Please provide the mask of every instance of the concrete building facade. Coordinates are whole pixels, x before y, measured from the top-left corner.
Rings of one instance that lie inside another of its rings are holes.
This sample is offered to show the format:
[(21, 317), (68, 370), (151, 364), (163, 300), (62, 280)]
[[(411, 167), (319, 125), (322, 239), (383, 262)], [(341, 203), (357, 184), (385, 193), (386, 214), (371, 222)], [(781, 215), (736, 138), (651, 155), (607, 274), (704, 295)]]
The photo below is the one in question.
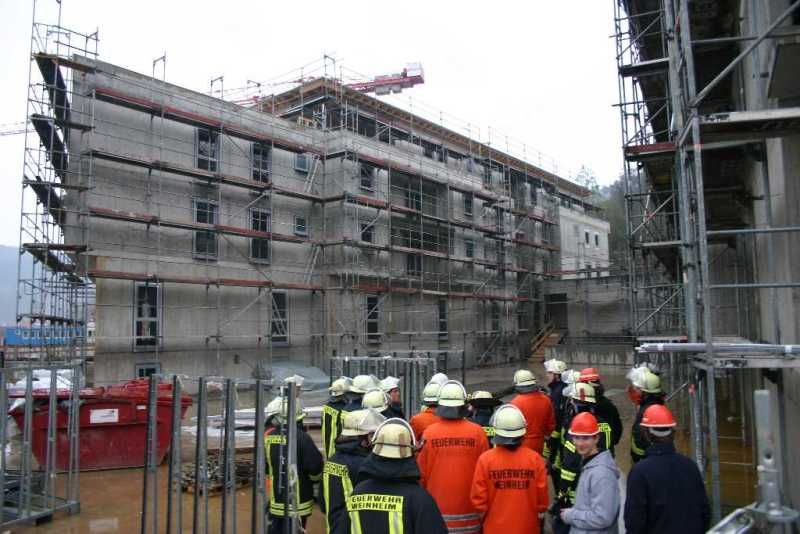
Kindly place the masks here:
[(560, 205), (579, 206), (586, 227), (603, 228), (589, 213), (588, 190), (522, 160), (327, 79), (319, 79), (245, 107), (86, 57), (54, 58), (36, 57), (43, 74), (69, 70), (69, 124), (63, 142), (70, 157), (60, 176), (67, 190), (55, 215), (62, 217), (63, 245), (73, 263), (66, 269), (94, 282), (94, 382), (105, 383), (158, 371), (192, 375), (263, 376), (273, 361), (289, 359), (325, 368), (329, 356), (417, 351), (465, 352), (467, 362), (508, 360), (526, 354), (545, 317), (543, 286), (561, 266)]

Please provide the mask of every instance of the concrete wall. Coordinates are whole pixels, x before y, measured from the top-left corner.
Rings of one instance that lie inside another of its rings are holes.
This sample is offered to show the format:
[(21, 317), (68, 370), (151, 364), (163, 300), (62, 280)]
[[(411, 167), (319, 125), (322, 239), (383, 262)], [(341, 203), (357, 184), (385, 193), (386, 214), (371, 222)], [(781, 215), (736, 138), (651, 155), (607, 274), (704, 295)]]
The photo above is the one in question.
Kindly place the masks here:
[[(561, 271), (574, 271), (588, 268), (609, 267), (609, 244), (608, 235), (610, 231), (610, 223), (588, 213), (576, 206), (571, 207), (559, 206), (558, 210), (560, 234), (561, 258)], [(574, 274), (566, 274), (561, 276), (567, 279), (582, 276)], [(592, 276), (607, 275), (607, 271), (606, 272), (592, 273)]]
[[(66, 242), (89, 245), (89, 269), (171, 278), (230, 279), (325, 286), (326, 292), (163, 282), (158, 285), (159, 342), (152, 347), (135, 344), (136, 281), (121, 279), (97, 279), (95, 377), (100, 384), (132, 377), (138, 365), (160, 362), (162, 372), (250, 376), (258, 366), (274, 360), (292, 360), (324, 367), (328, 355), (401, 350), (465, 350), (470, 364), (488, 351), (501, 361), (527, 353), (527, 338), (539, 329), (542, 309), (533, 302), (514, 302), (516, 296), (542, 297), (541, 283), (534, 275), (493, 269), (479, 262), (497, 262), (504, 248), (505, 266), (541, 272), (549, 269), (551, 251), (508, 243), (503, 247), (476, 228), (404, 216), (345, 201), (317, 203), (276, 194), (264, 195), (246, 189), (96, 157), (72, 160), (72, 166), (86, 166), (76, 179), (89, 190), (66, 197), (71, 210)], [(410, 206), (407, 190), (419, 188), (423, 214), (495, 230), (516, 240), (554, 242), (550, 225), (498, 212), (486, 201), (473, 197), (471, 215), (465, 211), (465, 192), (450, 190), (448, 183), (462, 190), (506, 192), (502, 174), (494, 172), (486, 184), (482, 165), (437, 161), (420, 154), (417, 146), (399, 141), (392, 145), (344, 131), (322, 132), (228, 103), (99, 61), (96, 70), (75, 78), (74, 94), (88, 95), (99, 86), (301, 145), (303, 149), (343, 154), (323, 161), (311, 157), (311, 171), (298, 170), (295, 150), (272, 148), (268, 178), (276, 187), (328, 197), (347, 193)], [(198, 169), (198, 128), (97, 100), (76, 96), (73, 108), (91, 111), (94, 130), (71, 138), (70, 152), (81, 155), (93, 150), (145, 161), (161, 161), (191, 169)], [(272, 233), (307, 240), (301, 244), (271, 240), (270, 259), (253, 258), (250, 238), (218, 234), (215, 254), (201, 255), (195, 250), (196, 230), (82, 215), (93, 207), (187, 223), (197, 222), (197, 201), (216, 205), (216, 224), (251, 230), (251, 209), (268, 211)], [(219, 136), (216, 172), (232, 178), (253, 179), (251, 142), (224, 133)], [(374, 246), (403, 246), (398, 230), (404, 226), (423, 235), (423, 249), (442, 254), (442, 258), (423, 257), (424, 278), (408, 270), (406, 255), (351, 244), (362, 240), (364, 223), (372, 229)], [(371, 341), (366, 335), (366, 286), (380, 287), (389, 281), (424, 290), (426, 294), (373, 293), (379, 297), (379, 337)], [(362, 186), (360, 165), (349, 155), (356, 152), (423, 172), (431, 178), (421, 183), (413, 177), (376, 168), (371, 189)], [(534, 201), (529, 190), (517, 183), (510, 207), (532, 210), (538, 217), (558, 217), (545, 204), (555, 198), (541, 192)], [(271, 342), (272, 297), (279, 292), (287, 296), (287, 341)], [(508, 301), (448, 297), (446, 291), (490, 293), (507, 297)], [(448, 335), (439, 334), (439, 302), (445, 300)], [(472, 241), (474, 262), (467, 260), (467, 243)], [(306, 235), (298, 228), (297, 217), (306, 219)]]
[(627, 279), (623, 276), (606, 276), (598, 278), (579, 278), (548, 282), (545, 292), (548, 298), (548, 313), (552, 315), (566, 316), (566, 325), (562, 324), (556, 325), (560, 328), (566, 328), (570, 337), (582, 337), (596, 335), (627, 335), (629, 327), (628, 293), (626, 287)]

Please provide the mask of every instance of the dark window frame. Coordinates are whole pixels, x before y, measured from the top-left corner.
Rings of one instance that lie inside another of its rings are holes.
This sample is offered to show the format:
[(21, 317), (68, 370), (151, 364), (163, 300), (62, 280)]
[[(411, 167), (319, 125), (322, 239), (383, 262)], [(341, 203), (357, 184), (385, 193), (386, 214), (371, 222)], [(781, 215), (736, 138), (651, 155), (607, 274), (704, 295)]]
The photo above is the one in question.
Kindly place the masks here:
[[(271, 240), (268, 238), (262, 238), (251, 238), (250, 249), (250, 260), (259, 263), (271, 263)], [(255, 231), (270, 233), (271, 229), (271, 211), (261, 208), (250, 208), (250, 228)]]
[[(195, 230), (193, 234), (192, 253), (194, 258), (209, 259), (217, 259), (219, 252), (219, 239), (216, 231), (210, 230)], [(203, 224), (216, 225), (219, 223), (219, 203), (214, 200), (203, 198), (192, 198), (192, 213), (194, 222)], [(213, 243), (213, 250), (209, 250), (208, 243)], [(201, 249), (199, 247), (202, 241), (207, 245)], [(200, 204), (206, 204), (205, 210), (200, 208)]]
[(288, 295), (286, 291), (272, 291), (270, 300), (271, 304), (270, 323), (270, 338), (273, 346), (289, 346), (290, 333)]
[[(220, 158), (220, 136), (218, 131), (206, 128), (197, 128), (195, 131), (195, 160), (197, 168), (213, 172), (217, 172), (219, 168)], [(203, 137), (208, 137), (204, 141)]]
[[(133, 351), (146, 351), (155, 350), (162, 346), (163, 318), (163, 287), (160, 283), (140, 282), (134, 282), (133, 301)], [(140, 290), (145, 290), (146, 294), (142, 294)], [(150, 328), (145, 326), (146, 322)]]

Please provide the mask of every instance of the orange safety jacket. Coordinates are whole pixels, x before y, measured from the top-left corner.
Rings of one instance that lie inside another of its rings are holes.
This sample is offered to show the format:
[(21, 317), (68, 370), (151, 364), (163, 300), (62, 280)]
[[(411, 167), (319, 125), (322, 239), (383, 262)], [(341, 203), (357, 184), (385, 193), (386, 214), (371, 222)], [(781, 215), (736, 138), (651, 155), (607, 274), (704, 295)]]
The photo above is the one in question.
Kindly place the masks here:
[(416, 415), (412, 417), (409, 423), (413, 431), (418, 442), (421, 441), (424, 430), (429, 426), (441, 420), (440, 416), (437, 416), (433, 407), (424, 407), (422, 411)]
[(483, 516), (483, 534), (540, 534), (539, 514), (545, 513), (549, 505), (547, 486), (547, 473), (544, 461), (538, 454), (523, 446), (512, 448), (499, 446), (481, 455), (476, 466), (472, 483), (471, 498), (473, 505)]
[(555, 415), (551, 401), (542, 391), (535, 391), (534, 392), (519, 394), (511, 400), (511, 404), (515, 405), (523, 414), (527, 423), (527, 430), (522, 444), (542, 455), (543, 451), (545, 438), (550, 436), (555, 428)]
[(470, 498), (470, 488), (475, 467), (480, 455), (489, 449), (489, 442), (482, 427), (465, 419), (443, 419), (424, 430), (424, 444), (417, 460), (421, 474), (420, 484), (429, 492), (436, 502), (449, 530), (461, 534), (480, 534), (480, 516)]

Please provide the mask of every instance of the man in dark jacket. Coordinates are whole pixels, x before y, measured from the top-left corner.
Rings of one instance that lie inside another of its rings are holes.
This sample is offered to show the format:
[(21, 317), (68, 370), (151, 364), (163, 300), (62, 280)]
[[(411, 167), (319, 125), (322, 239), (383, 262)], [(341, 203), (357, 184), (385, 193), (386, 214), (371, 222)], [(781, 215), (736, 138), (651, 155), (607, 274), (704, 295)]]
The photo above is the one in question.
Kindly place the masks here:
[(611, 445), (608, 450), (614, 455), (614, 448), (620, 441), (623, 431), (623, 425), (617, 408), (613, 402), (604, 395), (604, 390), (598, 370), (595, 368), (586, 368), (581, 371), (579, 381), (588, 383), (594, 387), (596, 399), (596, 404), (594, 413), (601, 419), (607, 422), (611, 429)]
[(642, 414), (641, 425), (644, 439), (647, 444), (646, 456), (633, 466), (627, 480), (626, 502), (624, 512), (625, 527), (628, 534), (700, 534), (706, 532), (710, 523), (710, 507), (701, 475), (697, 465), (688, 458), (676, 452), (673, 442), (676, 423), (671, 412), (664, 405), (656, 404), (651, 406)]
[[(288, 475), (285, 462), (287, 442), (287, 403), (285, 399), (281, 404), (281, 412), (275, 416), (278, 426), (264, 437), (265, 447), (265, 455), (270, 483), (269, 500), (270, 534), (282, 534), (286, 517), (286, 504), (288, 485)], [(314, 497), (313, 484), (320, 479), (323, 466), (323, 458), (312, 439), (305, 431), (302, 424), (302, 411), (298, 402), (297, 415), (297, 487), (293, 488), (297, 498), (297, 512), (304, 527), (308, 517), (312, 512)]]
[(354, 485), (358, 482), (357, 478), (361, 465), (371, 450), (370, 437), (385, 418), (373, 410), (368, 409), (352, 412), (345, 412), (343, 419), (343, 428), (336, 442), (336, 453), (325, 463), (322, 479), (322, 486), (328, 534), (350, 534), (350, 522), (346, 507), (347, 498), (351, 495)]
[(352, 534), (447, 534), (448, 532), (441, 514), (434, 500), (428, 492), (418, 484), (420, 472), (413, 455), (417, 447), (413, 432), (408, 424), (402, 419), (393, 418), (386, 421), (378, 428), (372, 441), (374, 448), (361, 465), (359, 476), (361, 480), (356, 486), (347, 502)]
[(351, 380), (346, 377), (341, 377), (333, 381), (329, 389), (330, 395), (330, 399), (323, 407), (321, 426), (321, 435), (324, 455), (328, 459), (334, 452), (334, 447), (336, 439), (341, 431), (342, 427), (342, 413), (348, 402), (347, 395)]
[(497, 407), (503, 402), (493, 397), (491, 393), (487, 391), (475, 391), (469, 398), (470, 411), (469, 420), (481, 426), (489, 439), (493, 438), (495, 434), (495, 429), (492, 423), (492, 418)]
[(647, 444), (641, 432), (640, 425), (645, 410), (652, 405), (663, 405), (665, 397), (660, 384), (660, 377), (653, 373), (647, 366), (640, 366), (632, 369), (627, 376), (631, 383), (628, 388), (628, 394), (631, 401), (638, 405), (637, 413), (631, 430), (631, 457), (634, 464), (644, 457)]
[(398, 418), (405, 419), (405, 415), (403, 410), (399, 379), (392, 376), (388, 376), (379, 382), (379, 388), (386, 394), (389, 400), (387, 407), (383, 414), (385, 417), (390, 418), (394, 417)]

